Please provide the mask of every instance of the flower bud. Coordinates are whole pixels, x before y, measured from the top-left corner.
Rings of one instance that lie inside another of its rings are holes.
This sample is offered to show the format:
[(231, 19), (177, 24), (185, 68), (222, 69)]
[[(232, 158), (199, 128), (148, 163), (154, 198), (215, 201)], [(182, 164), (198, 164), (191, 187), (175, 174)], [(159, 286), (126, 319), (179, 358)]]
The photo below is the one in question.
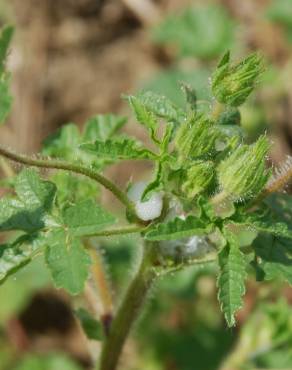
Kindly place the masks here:
[(199, 162), (195, 162), (187, 171), (186, 175), (186, 179), (182, 186), (182, 191), (186, 194), (188, 198), (194, 198), (198, 194), (204, 191), (208, 186), (213, 178), (214, 174), (214, 164), (210, 161), (201, 161)]
[(250, 55), (239, 63), (235, 65), (230, 65), (230, 53), (228, 52), (223, 56), (212, 77), (212, 90), (217, 100), (221, 103), (236, 107), (244, 103), (247, 98), (253, 90), (256, 83), (260, 75), (264, 71), (262, 57), (255, 53)]
[(157, 192), (153, 193), (147, 201), (141, 202), (141, 198), (148, 184), (142, 181), (136, 183), (132, 185), (128, 191), (128, 197), (135, 203), (135, 207), (136, 213), (139, 218), (144, 221), (149, 221), (153, 219), (157, 218), (161, 215), (163, 204), (163, 195), (161, 192)]
[(220, 186), (222, 190), (221, 195), (224, 194), (229, 197), (234, 201), (250, 198), (256, 196), (264, 187), (269, 177), (269, 172), (266, 168), (265, 163), (265, 157), (267, 154), (269, 148), (269, 144), (265, 136), (261, 136), (255, 144), (251, 145), (242, 145), (237, 147), (231, 155), (220, 163), (217, 169), (218, 171), (218, 178)]
[(208, 118), (200, 113), (193, 115), (186, 121), (181, 125), (177, 132), (175, 140), (175, 145), (181, 159), (190, 159), (202, 156), (202, 155), (210, 153), (213, 149), (216, 140), (220, 134), (213, 122)]

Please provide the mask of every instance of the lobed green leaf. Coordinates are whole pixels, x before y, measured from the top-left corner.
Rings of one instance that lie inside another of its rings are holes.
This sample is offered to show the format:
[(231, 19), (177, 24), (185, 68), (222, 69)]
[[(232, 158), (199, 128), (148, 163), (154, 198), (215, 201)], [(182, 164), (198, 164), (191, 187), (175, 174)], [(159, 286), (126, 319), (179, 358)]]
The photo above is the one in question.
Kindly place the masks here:
[(80, 241), (79, 238), (75, 238), (60, 228), (52, 230), (48, 236), (47, 241), (47, 246), (45, 254), (46, 263), (51, 273), (54, 283), (57, 288), (65, 288), (70, 294), (74, 295), (79, 293), (83, 290), (86, 279), (87, 280), (89, 271), (88, 270), (90, 263), (90, 258)]
[(100, 140), (104, 141), (112, 137), (120, 128), (124, 126), (127, 121), (128, 120), (124, 117), (112, 114), (105, 114), (103, 115), (99, 114), (89, 119), (85, 124), (82, 137), (82, 142), (92, 141), (96, 140)]
[(186, 218), (187, 219), (176, 218), (173, 220), (166, 223), (162, 223), (149, 228), (145, 235), (146, 240), (152, 241), (173, 240), (188, 237), (195, 235), (204, 235), (209, 233), (212, 229), (212, 225), (207, 224), (201, 220), (191, 215)]
[(265, 280), (280, 279), (286, 281), (290, 284), (292, 284), (292, 251), (291, 242), (285, 239), (276, 237), (272, 235), (261, 234), (256, 240), (253, 244), (256, 254), (261, 259), (258, 259), (255, 265), (256, 267), (258, 278), (260, 280)]
[(66, 228), (72, 237), (81, 236), (88, 236), (94, 234), (99, 231), (103, 229), (104, 227), (112, 224), (116, 221), (115, 217), (106, 211), (100, 206), (96, 204), (93, 200), (88, 199), (84, 201), (80, 202), (73, 206), (66, 208), (63, 212), (63, 220)]
[(13, 230), (21, 230), (31, 232), (43, 228), (46, 222), (46, 217), (52, 206), (55, 197), (56, 189), (55, 185), (52, 183), (47, 181), (41, 180), (36, 171), (31, 169), (25, 169), (16, 177), (15, 190), (18, 197), (16, 198), (4, 198), (0, 200), (0, 231)]
[(154, 113), (145, 106), (138, 97), (134, 96), (128, 96), (127, 99), (129, 103), (135, 114), (137, 121), (143, 125), (150, 131), (151, 137), (155, 143), (159, 141), (156, 137), (156, 131), (158, 128), (158, 122)]
[(246, 261), (244, 256), (234, 238), (229, 235), (227, 244), (220, 252), (218, 256), (220, 271), (217, 283), (218, 289), (218, 297), (222, 312), (223, 312), (228, 325), (230, 327), (235, 325), (235, 320), (234, 315), (236, 311), (242, 307), (243, 302), (242, 297), (245, 293)]
[(99, 157), (114, 160), (121, 159), (119, 160), (136, 159), (156, 159), (156, 155), (152, 152), (144, 147), (138, 142), (133, 139), (129, 138), (120, 138), (118, 139), (111, 139), (104, 141), (98, 140), (92, 143), (85, 143), (80, 146), (81, 149), (89, 152)]
[(105, 163), (104, 158), (97, 158), (91, 154), (79, 149), (79, 145), (85, 142), (98, 140), (99, 141), (104, 141), (110, 138), (126, 123), (126, 119), (123, 117), (110, 114), (106, 114), (104, 115), (98, 115), (88, 120), (85, 124), (83, 132), (80, 132), (79, 128), (74, 124), (70, 123), (61, 127), (57, 132), (50, 136), (44, 141), (42, 153), (45, 155), (65, 159), (69, 161), (80, 161), (88, 165), (92, 165), (100, 169)]
[(0, 245), (0, 284), (4, 282), (8, 276), (14, 273), (24, 266), (30, 262), (35, 251), (37, 250), (38, 246), (34, 241), (34, 236), (25, 236), (27, 235), (19, 237), (15, 242)]

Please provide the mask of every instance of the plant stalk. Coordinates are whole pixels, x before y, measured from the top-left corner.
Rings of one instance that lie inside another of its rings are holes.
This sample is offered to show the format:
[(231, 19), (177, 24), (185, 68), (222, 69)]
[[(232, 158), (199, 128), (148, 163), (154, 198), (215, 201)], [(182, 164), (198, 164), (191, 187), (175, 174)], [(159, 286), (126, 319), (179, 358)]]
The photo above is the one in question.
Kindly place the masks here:
[(125, 205), (134, 218), (137, 223), (142, 223), (142, 221), (138, 218), (136, 214), (134, 205), (125, 192), (122, 191), (111, 181), (91, 168), (81, 165), (77, 163), (72, 163), (56, 159), (35, 158), (22, 154), (17, 153), (7, 149), (0, 145), (0, 155), (1, 155), (9, 159), (26, 165), (44, 168), (59, 169), (70, 171), (88, 177), (104, 186), (108, 190), (113, 193), (120, 202)]
[(151, 266), (149, 259), (149, 249), (147, 244), (146, 246), (140, 267), (136, 275), (132, 281), (111, 324), (109, 334), (104, 341), (99, 364), (97, 370), (116, 370), (120, 356), (125, 342), (130, 331), (142, 308), (148, 293), (157, 275)]
[(88, 237), (105, 237), (119, 235), (123, 235), (136, 233), (140, 233), (144, 231), (146, 231), (147, 227), (135, 226), (124, 226), (126, 227), (114, 228), (106, 230), (103, 230), (86, 235)]

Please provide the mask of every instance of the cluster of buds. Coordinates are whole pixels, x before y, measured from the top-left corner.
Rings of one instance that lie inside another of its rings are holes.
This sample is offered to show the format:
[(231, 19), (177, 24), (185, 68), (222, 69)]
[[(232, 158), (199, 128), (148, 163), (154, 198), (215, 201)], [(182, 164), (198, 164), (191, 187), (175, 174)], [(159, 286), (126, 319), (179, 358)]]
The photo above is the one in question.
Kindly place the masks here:
[(221, 188), (221, 193), (217, 195), (217, 199), (229, 198), (235, 201), (245, 200), (256, 196), (264, 187), (269, 179), (270, 173), (266, 167), (265, 159), (269, 149), (269, 144), (267, 139), (265, 136), (261, 136), (254, 145), (241, 145), (237, 147), (231, 155), (221, 162), (217, 168), (219, 184)]
[(264, 70), (262, 57), (255, 53), (252, 54), (236, 65), (230, 65), (230, 54), (228, 51), (223, 57), (220, 62), (212, 77), (212, 90), (217, 100), (221, 103), (236, 107), (244, 103), (246, 99), (254, 89), (259, 77)]
[(190, 166), (186, 172), (186, 178), (182, 186), (182, 190), (188, 198), (192, 199), (193, 198), (200, 193), (206, 190), (212, 180), (214, 176), (214, 166), (213, 162), (209, 161), (197, 161)]

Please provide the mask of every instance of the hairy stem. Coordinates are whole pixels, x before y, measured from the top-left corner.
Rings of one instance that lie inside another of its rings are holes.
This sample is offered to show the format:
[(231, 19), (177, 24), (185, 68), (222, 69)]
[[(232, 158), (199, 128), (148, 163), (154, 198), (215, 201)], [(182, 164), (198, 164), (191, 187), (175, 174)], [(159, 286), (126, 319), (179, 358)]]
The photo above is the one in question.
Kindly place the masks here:
[(102, 304), (103, 313), (104, 315), (112, 313), (112, 309), (113, 307), (111, 289), (106, 275), (106, 271), (103, 257), (100, 249), (98, 245), (94, 244), (93, 241), (87, 238), (83, 240), (85, 245), (89, 250), (92, 261), (91, 272), (92, 270), (92, 276), (100, 296), (100, 300)]
[(129, 333), (143, 306), (146, 297), (155, 279), (156, 275), (149, 262), (148, 251), (148, 246), (146, 246), (139, 270), (130, 285), (112, 322), (108, 337), (105, 339), (102, 350), (98, 370), (115, 370), (117, 367), (119, 358), (124, 344)]
[(110, 236), (127, 234), (140, 233), (146, 230), (147, 229), (146, 227), (136, 226), (130, 226), (126, 227), (122, 227), (113, 229), (104, 230), (87, 235), (87, 237), (106, 237)]
[(1, 155), (9, 159), (26, 165), (44, 168), (59, 169), (70, 171), (88, 177), (102, 185), (108, 190), (113, 193), (118, 200), (123, 204), (124, 204), (131, 214), (133, 215), (136, 222), (141, 223), (139, 219), (136, 215), (134, 204), (129, 199), (125, 192), (121, 191), (115, 184), (105, 177), (94, 170), (85, 166), (81, 165), (77, 163), (71, 163), (55, 159), (33, 158), (29, 156), (23, 154), (19, 154), (15, 152), (9, 150), (0, 145), (0, 155)]

